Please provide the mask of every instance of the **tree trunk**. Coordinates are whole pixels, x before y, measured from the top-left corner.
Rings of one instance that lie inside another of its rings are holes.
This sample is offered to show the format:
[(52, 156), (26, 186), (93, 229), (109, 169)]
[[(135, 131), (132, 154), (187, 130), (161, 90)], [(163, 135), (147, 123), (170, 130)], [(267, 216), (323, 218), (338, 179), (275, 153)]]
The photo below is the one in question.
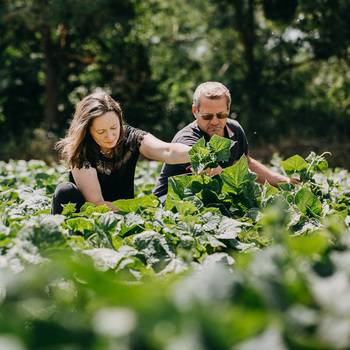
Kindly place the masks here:
[(260, 105), (261, 99), (261, 75), (260, 64), (255, 56), (254, 51), (256, 43), (255, 22), (255, 0), (249, 0), (245, 2), (238, 0), (233, 0), (232, 3), (236, 12), (235, 20), (236, 18), (236, 29), (240, 34), (243, 46), (247, 69), (246, 78), (246, 87), (249, 92), (248, 96), (249, 102), (248, 101), (249, 108), (248, 113), (249, 125), (254, 125), (258, 130), (260, 127), (262, 122), (259, 118)]
[(46, 68), (45, 70), (46, 74), (44, 96), (44, 124), (46, 128), (51, 129), (55, 128), (57, 124), (58, 114), (59, 92), (59, 86), (60, 82), (61, 70), (57, 57), (55, 54), (54, 49), (51, 38), (51, 31), (49, 27), (45, 27), (42, 31), (43, 39), (43, 52), (44, 50)]

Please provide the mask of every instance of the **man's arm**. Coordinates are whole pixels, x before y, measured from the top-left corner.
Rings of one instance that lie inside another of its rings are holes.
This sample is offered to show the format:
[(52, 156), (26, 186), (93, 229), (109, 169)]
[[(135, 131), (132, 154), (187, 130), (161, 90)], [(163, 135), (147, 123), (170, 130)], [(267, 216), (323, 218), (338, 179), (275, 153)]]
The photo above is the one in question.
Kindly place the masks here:
[(280, 183), (290, 183), (297, 184), (301, 183), (296, 179), (293, 179), (278, 173), (269, 169), (265, 166), (254, 159), (247, 155), (248, 166), (250, 170), (258, 175), (256, 182), (263, 184), (264, 184), (266, 180), (271, 186), (278, 187), (279, 182)]

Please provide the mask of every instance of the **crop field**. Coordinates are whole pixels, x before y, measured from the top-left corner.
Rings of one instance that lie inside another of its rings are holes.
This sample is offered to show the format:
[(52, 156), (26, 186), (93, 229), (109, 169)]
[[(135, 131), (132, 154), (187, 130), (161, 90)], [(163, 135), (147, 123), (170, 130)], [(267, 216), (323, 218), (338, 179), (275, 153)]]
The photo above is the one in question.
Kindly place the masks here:
[[(164, 207), (151, 193), (162, 164), (145, 160), (138, 164), (135, 183), (136, 199), (113, 202), (121, 211), (110, 212), (107, 207), (86, 203), (79, 214), (72, 204), (68, 204), (61, 215), (49, 215), (51, 200), (56, 185), (68, 178), (64, 165), (49, 165), (37, 160), (0, 162), (0, 250), (0, 349), (18, 350), (31, 349), (39, 350), (172, 349), (190, 350), (219, 349), (253, 350), (258, 349), (350, 349), (350, 232), (349, 228), (350, 176), (345, 169), (329, 169), (325, 155), (310, 154), (306, 159), (296, 156), (282, 160), (276, 155), (268, 166), (274, 170), (300, 179), (301, 185), (281, 184), (278, 189), (267, 184), (261, 185), (254, 182), (257, 176), (249, 171), (245, 156), (220, 174), (209, 178), (206, 174), (174, 177), (170, 182), (168, 196)], [(199, 144), (192, 149), (192, 166), (197, 173), (225, 158), (229, 146), (214, 139), (211, 145)]]

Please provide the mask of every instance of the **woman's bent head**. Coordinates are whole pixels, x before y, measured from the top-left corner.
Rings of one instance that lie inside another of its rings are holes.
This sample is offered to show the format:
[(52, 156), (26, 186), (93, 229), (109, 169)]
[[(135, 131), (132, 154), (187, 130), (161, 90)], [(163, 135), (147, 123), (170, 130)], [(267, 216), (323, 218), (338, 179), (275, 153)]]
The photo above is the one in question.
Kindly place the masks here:
[(98, 157), (100, 151), (106, 151), (105, 144), (98, 142), (101, 138), (98, 133), (102, 131), (93, 127), (101, 124), (99, 122), (102, 116), (114, 116), (113, 128), (118, 129), (118, 134), (114, 142), (110, 144), (113, 149), (114, 157), (119, 158), (121, 151), (121, 146), (124, 139), (123, 118), (121, 106), (106, 93), (102, 91), (95, 91), (86, 97), (78, 104), (72, 121), (69, 128), (67, 137), (58, 142), (57, 148), (62, 149), (62, 154), (67, 163), (69, 168), (77, 167), (81, 168), (88, 155), (94, 158)]

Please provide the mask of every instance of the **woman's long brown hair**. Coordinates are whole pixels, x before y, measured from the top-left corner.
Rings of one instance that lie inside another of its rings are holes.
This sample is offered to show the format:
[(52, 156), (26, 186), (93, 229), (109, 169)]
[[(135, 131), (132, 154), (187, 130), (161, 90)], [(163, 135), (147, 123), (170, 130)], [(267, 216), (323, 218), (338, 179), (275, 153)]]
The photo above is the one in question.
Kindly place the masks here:
[(56, 144), (56, 149), (60, 150), (63, 158), (67, 163), (68, 169), (72, 169), (75, 167), (82, 168), (85, 160), (87, 160), (87, 156), (94, 158), (97, 160), (99, 156), (99, 147), (93, 139), (90, 133), (90, 127), (94, 118), (101, 116), (107, 112), (114, 111), (119, 119), (120, 125), (120, 133), (118, 141), (114, 149), (114, 157), (117, 162), (120, 157), (122, 150), (122, 146), (125, 136), (123, 125), (123, 115), (120, 105), (106, 93), (102, 91), (96, 91), (87, 96), (78, 104), (72, 121), (68, 130), (67, 136)]

